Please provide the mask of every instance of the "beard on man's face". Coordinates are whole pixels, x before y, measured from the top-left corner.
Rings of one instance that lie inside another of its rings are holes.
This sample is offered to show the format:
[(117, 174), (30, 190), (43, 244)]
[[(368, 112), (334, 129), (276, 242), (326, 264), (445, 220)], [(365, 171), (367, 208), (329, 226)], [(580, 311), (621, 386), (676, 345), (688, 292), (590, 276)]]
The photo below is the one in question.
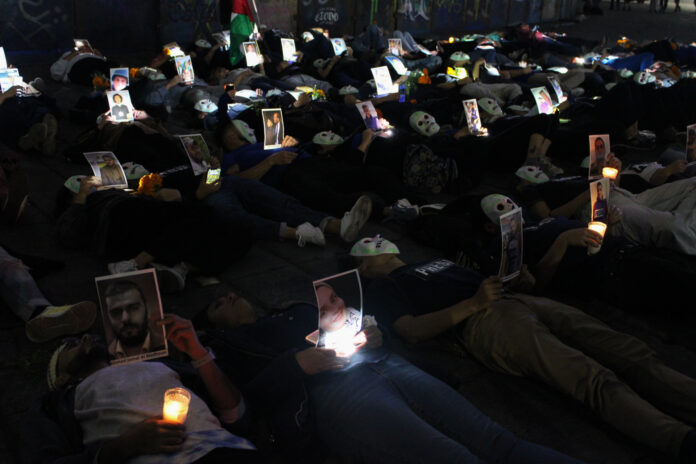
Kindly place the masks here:
[(117, 335), (122, 345), (129, 346), (139, 346), (144, 342), (148, 332), (148, 327), (146, 323), (139, 325), (130, 323), (126, 323)]

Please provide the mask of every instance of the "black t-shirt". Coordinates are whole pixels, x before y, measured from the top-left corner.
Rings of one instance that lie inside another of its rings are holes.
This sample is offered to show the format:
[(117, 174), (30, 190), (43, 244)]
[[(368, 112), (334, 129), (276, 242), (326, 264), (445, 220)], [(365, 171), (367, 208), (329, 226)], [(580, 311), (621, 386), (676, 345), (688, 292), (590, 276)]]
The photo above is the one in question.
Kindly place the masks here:
[(404, 266), (391, 272), (388, 277), (370, 282), (365, 295), (365, 312), (374, 314), (378, 322), (390, 327), (396, 320), (405, 315), (419, 316), (444, 309), (461, 301), (472, 297), (477, 291), (484, 277), (476, 272), (459, 266), (445, 259), (438, 259), (417, 264)]

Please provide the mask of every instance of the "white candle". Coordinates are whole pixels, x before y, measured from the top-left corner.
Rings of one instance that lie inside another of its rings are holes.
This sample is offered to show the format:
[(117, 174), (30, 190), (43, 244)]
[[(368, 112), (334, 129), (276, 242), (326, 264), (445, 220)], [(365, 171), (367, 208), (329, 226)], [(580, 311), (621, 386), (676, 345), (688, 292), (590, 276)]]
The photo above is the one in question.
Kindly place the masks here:
[(616, 179), (616, 178), (618, 174), (618, 170), (614, 168), (608, 167), (604, 167), (602, 171), (603, 177), (608, 178), (613, 180)]
[[(601, 222), (590, 222), (588, 225), (588, 229), (592, 230), (599, 233), (603, 239), (607, 226), (607, 225)], [(588, 254), (591, 255), (598, 253), (602, 245), (598, 246), (588, 246)]]
[(190, 394), (186, 389), (180, 388), (174, 388), (166, 391), (164, 396), (163, 415), (164, 420), (183, 424), (186, 419), (188, 411), (190, 399)]

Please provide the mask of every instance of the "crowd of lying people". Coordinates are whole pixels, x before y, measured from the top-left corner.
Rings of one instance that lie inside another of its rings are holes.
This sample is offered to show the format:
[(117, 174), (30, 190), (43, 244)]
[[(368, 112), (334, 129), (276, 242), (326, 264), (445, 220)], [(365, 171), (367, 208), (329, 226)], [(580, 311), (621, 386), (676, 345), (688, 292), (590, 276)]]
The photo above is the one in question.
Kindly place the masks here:
[[(331, 235), (345, 243), (364, 283), (364, 314), (374, 315), (355, 338), (356, 353), (346, 358), (330, 348), (308, 347), (304, 337), (315, 329), (324, 304), (294, 303), (282, 311), (261, 318), (244, 297), (231, 293), (209, 303), (197, 333), (191, 321), (167, 312), (155, 323), (182, 357), (125, 364), (109, 364), (109, 352), (149, 351), (158, 343), (141, 335), (138, 312), (149, 303), (139, 290), (126, 287), (107, 291), (115, 306), (108, 313), (119, 343), (109, 346), (96, 334), (97, 305), (90, 300), (58, 307), (46, 299), (31, 273), (33, 257), (0, 248), (0, 290), (3, 301), (26, 323), (26, 337), (37, 344), (77, 334), (61, 343), (46, 368), (49, 391), (25, 421), (21, 432), (23, 457), (28, 463), (199, 462), (318, 462), (329, 454), (353, 462), (395, 463), (442, 462), (572, 463), (580, 460), (520, 438), (482, 413), (459, 392), (389, 349), (394, 337), (414, 346), (450, 332), (468, 354), (490, 370), (534, 379), (579, 401), (617, 431), (680, 462), (696, 462), (696, 381), (662, 363), (644, 341), (617, 331), (579, 309), (545, 296), (588, 293), (628, 310), (659, 306), (661, 313), (686, 319), (689, 311), (681, 299), (696, 275), (696, 146), (675, 147), (684, 134), (696, 144), (696, 72), (696, 46), (665, 39), (639, 44), (623, 37), (616, 45), (543, 32), (525, 25), (490, 34), (417, 42), (408, 32), (388, 32), (372, 24), (338, 53), (326, 31), (310, 29), (297, 38), (277, 30), (264, 30), (257, 38), (260, 64), (247, 68), (243, 58), (232, 66), (229, 52), (205, 36), (184, 47), (193, 69), (181, 71), (167, 46), (148, 63), (116, 63), (84, 42), (57, 58), (49, 71), (56, 82), (95, 89), (72, 108), (69, 116), (86, 130), (63, 154), (72, 162), (86, 164), (84, 153), (105, 152), (100, 176), (71, 175), (56, 194), (56, 237), (63, 248), (85, 248), (105, 262), (111, 275), (154, 268), (161, 292), (181, 292), (192, 274), (214, 278), (236, 263), (257, 242), (286, 240), (288, 246), (324, 246)], [(41, 79), (4, 89), (0, 99), (0, 200), (4, 224), (20, 221), (28, 192), (19, 164), (22, 152), (55, 153), (59, 111), (48, 84)], [(500, 279), (501, 217), (519, 208), (524, 220), (521, 271), (511, 282)], [(397, 244), (384, 237), (362, 237), (367, 221), (386, 222), (439, 252), (430, 262), (402, 262)], [(587, 227), (595, 217), (588, 175), (598, 155), (619, 174), (609, 180), (605, 235)], [(192, 394), (186, 424), (162, 419), (162, 391), (183, 386)], [(194, 136), (169, 133), (163, 122), (183, 114), (183, 125), (207, 138), (205, 164)], [(372, 69), (386, 66), (396, 90), (381, 95)], [(473, 195), (488, 177), (505, 180), (508, 188)], [(655, 160), (637, 163), (627, 161), (658, 146), (666, 149)], [(257, 451), (258, 423), (272, 439), (272, 450)], [(329, 306), (347, 311), (340, 294), (327, 286)], [(103, 83), (113, 91), (127, 89), (131, 101), (107, 97)], [(294, 39), (296, 50), (291, 60), (283, 53), (283, 39)], [(542, 87), (551, 99), (545, 109), (531, 90)], [(107, 188), (120, 182), (114, 159), (122, 164), (125, 188)], [(589, 148), (596, 156), (588, 160), (588, 136), (605, 134)], [(204, 230), (206, 240), (189, 240)], [(476, 113), (463, 103), (474, 99)], [(264, 109), (279, 111), (266, 120)]]

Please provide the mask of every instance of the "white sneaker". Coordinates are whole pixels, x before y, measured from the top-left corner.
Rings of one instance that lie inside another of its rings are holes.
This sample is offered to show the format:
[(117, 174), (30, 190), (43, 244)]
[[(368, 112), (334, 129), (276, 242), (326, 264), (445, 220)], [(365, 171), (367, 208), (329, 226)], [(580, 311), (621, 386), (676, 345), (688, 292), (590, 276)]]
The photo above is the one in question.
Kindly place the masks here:
[(184, 263), (180, 263), (170, 267), (156, 263), (151, 263), (151, 266), (156, 270), (159, 289), (161, 293), (172, 293), (178, 291), (183, 290), (185, 286), (185, 282), (188, 269)]
[(363, 194), (356, 202), (349, 212), (346, 212), (341, 221), (340, 230), (340, 235), (343, 240), (349, 242), (356, 240), (360, 231), (370, 217), (372, 210), (372, 204), (371, 199), (367, 196)]
[(137, 271), (138, 268), (134, 260), (126, 260), (110, 263), (108, 263), (107, 267), (110, 274), (119, 274), (128, 272)]
[(89, 329), (95, 321), (97, 313), (96, 306), (92, 301), (84, 301), (73, 305), (59, 306), (48, 306), (37, 316), (28, 321), (25, 327), (25, 333), (30, 341), (38, 343), (44, 342), (65, 335), (81, 333)]
[(296, 237), (298, 240), (298, 246), (304, 247), (306, 243), (312, 243), (319, 246), (325, 246), (325, 238), (323, 233), (320, 228), (314, 226), (308, 222), (299, 225), (296, 229)]

